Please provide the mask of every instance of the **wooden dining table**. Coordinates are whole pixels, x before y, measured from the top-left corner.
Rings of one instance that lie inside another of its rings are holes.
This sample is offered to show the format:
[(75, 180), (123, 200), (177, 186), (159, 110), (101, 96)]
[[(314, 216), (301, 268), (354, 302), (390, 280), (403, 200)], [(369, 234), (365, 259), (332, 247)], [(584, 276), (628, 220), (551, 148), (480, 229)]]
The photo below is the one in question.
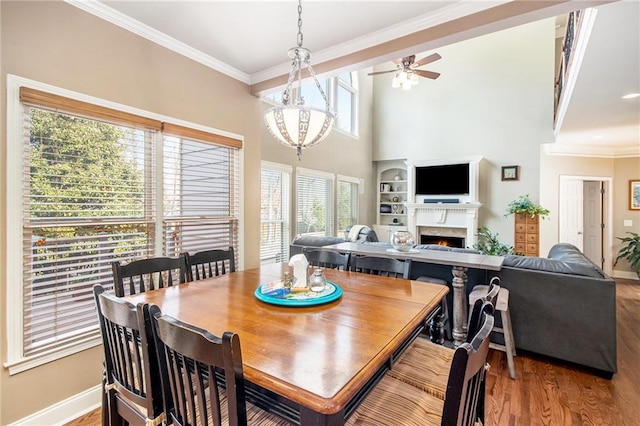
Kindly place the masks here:
[(236, 272), (209, 279), (191, 282), (126, 297), (134, 304), (147, 302), (158, 305), (163, 313), (221, 336), (226, 331), (236, 332), (240, 337), (248, 400), (263, 408), (275, 412), (295, 424), (310, 425), (341, 425), (409, 343), (423, 330), (425, 322), (449, 290), (444, 285), (326, 269), (325, 277), (343, 291), (337, 300), (315, 306), (282, 306), (264, 302), (255, 297), (255, 290), (259, 285), (281, 280), (285, 271), (293, 272), (287, 264), (272, 264)]

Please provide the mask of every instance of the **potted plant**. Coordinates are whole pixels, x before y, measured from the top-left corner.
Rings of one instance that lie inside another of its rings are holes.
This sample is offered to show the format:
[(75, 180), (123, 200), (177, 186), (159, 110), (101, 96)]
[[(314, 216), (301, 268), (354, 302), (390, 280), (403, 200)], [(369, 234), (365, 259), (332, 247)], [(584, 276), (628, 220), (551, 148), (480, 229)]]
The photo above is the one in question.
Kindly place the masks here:
[(518, 197), (517, 199), (510, 202), (507, 207), (507, 212), (505, 216), (512, 214), (523, 214), (530, 215), (532, 219), (538, 216), (542, 219), (546, 218), (550, 214), (549, 210), (545, 208), (538, 204), (536, 204), (530, 199), (528, 194), (525, 194)]
[(640, 279), (640, 234), (630, 232), (626, 232), (632, 236), (622, 237), (615, 237), (624, 243), (622, 247), (619, 251), (618, 255), (614, 263), (614, 267), (620, 259), (625, 259), (636, 272)]
[(493, 234), (486, 225), (478, 229), (478, 234), (475, 235), (478, 237), (478, 242), (472, 246), (474, 249), (478, 250), (484, 254), (502, 256), (512, 254), (514, 254), (514, 248), (502, 242), (498, 239), (498, 234)]

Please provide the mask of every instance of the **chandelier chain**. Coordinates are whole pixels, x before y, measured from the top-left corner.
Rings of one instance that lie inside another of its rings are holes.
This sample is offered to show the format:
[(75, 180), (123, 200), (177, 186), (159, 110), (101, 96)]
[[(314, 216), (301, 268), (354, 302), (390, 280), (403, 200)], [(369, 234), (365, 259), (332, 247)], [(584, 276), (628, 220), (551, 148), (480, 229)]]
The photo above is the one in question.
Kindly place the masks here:
[(311, 76), (312, 76), (314, 82), (315, 82), (316, 86), (325, 102), (327, 110), (328, 111), (332, 113), (333, 111), (326, 95), (320, 84), (312, 67), (310, 63), (310, 60), (306, 59), (305, 64), (307, 67)]
[(302, 47), (303, 42), (302, 23), (302, 11), (301, 0), (299, 0), (298, 11), (298, 24), (297, 43), (298, 47)]

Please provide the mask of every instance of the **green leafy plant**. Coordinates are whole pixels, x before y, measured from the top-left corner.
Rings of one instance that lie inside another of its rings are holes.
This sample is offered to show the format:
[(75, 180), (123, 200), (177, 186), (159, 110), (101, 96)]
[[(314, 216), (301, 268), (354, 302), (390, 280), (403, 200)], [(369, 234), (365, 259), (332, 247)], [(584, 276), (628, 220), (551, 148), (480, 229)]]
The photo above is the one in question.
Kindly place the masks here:
[(512, 254), (514, 254), (514, 248), (502, 242), (498, 238), (498, 234), (493, 234), (487, 226), (482, 226), (476, 235), (478, 238), (478, 242), (472, 246), (474, 249), (478, 250), (484, 254), (502, 256)]
[(505, 216), (512, 214), (529, 214), (532, 218), (537, 215), (543, 219), (547, 217), (550, 213), (550, 211), (538, 204), (536, 204), (530, 199), (528, 194), (517, 197), (519, 198), (512, 201), (508, 204), (507, 208), (507, 212)]
[(620, 259), (625, 259), (638, 274), (640, 278), (640, 234), (635, 233), (631, 232), (626, 232), (632, 236), (622, 237), (615, 237), (624, 243), (622, 247), (619, 251), (618, 255), (614, 263), (614, 267)]

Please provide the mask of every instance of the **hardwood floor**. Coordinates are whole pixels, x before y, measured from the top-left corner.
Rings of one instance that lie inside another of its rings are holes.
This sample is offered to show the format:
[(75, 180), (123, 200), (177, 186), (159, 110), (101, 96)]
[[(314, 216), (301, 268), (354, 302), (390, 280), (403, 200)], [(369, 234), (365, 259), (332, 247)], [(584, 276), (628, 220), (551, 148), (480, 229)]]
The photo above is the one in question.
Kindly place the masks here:
[(640, 425), (640, 418), (635, 410), (640, 402), (640, 283), (634, 280), (616, 279), (617, 307), (617, 342), (618, 372), (611, 381), (575, 367), (529, 355), (522, 355), (515, 358), (517, 380), (510, 380), (505, 353), (491, 351), (489, 357), (491, 368), (488, 373), (486, 403), (486, 425), (600, 425), (633, 426)]
[[(617, 291), (618, 373), (610, 380), (602, 378), (582, 369), (526, 354), (515, 357), (517, 380), (510, 379), (505, 354), (501, 352), (491, 351), (489, 357), (491, 368), (488, 373), (486, 403), (486, 425), (515, 426), (558, 425), (562, 426), (585, 425), (640, 426), (640, 417), (635, 411), (640, 403), (640, 283), (634, 280), (616, 279)], [(100, 410), (96, 410), (68, 424), (67, 426), (92, 426), (101, 424)]]

